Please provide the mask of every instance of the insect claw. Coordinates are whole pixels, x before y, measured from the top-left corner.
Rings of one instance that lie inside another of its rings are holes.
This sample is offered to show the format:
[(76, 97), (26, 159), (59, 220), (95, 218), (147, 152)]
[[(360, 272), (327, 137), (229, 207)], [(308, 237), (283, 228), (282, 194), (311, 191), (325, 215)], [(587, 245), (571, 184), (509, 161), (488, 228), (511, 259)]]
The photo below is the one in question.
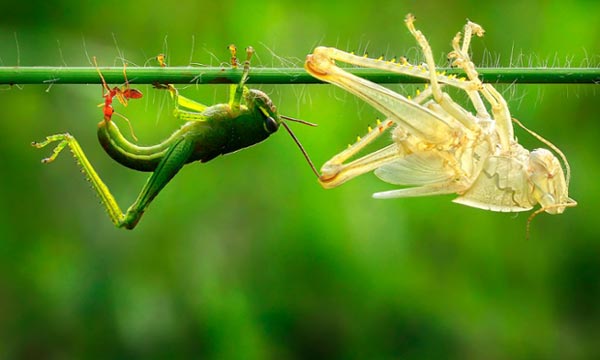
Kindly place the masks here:
[(247, 59), (247, 61), (250, 61), (251, 57), (252, 57), (255, 51), (252, 46), (248, 46), (246, 49)]
[(483, 28), (483, 27), (476, 23), (469, 21), (468, 20), (467, 25), (471, 30), (473, 32), (479, 37), (483, 37), (485, 33), (485, 31)]
[(228, 47), (229, 52), (230, 50), (231, 56), (231, 64), (233, 68), (237, 68), (238, 64), (237, 53), (237, 48), (234, 44), (230, 44)]
[(160, 67), (166, 67), (167, 65), (165, 59), (166, 61), (166, 56), (163, 54), (159, 54), (156, 56), (156, 60), (158, 61)]

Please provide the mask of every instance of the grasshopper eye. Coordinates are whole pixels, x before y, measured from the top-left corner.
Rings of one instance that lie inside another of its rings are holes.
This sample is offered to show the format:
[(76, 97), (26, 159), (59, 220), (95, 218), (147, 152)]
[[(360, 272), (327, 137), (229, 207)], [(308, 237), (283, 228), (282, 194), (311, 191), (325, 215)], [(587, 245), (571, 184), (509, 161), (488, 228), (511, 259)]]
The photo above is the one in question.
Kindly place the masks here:
[(265, 128), (269, 133), (273, 133), (277, 131), (279, 127), (279, 124), (273, 117), (269, 116), (265, 118), (265, 125), (264, 123)]

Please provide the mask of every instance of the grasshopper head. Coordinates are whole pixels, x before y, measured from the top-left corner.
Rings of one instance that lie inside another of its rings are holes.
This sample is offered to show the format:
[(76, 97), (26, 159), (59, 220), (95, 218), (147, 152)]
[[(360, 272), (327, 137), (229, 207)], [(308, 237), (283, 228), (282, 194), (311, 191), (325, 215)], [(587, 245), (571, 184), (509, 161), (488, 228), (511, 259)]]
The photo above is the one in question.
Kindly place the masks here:
[(575, 206), (576, 202), (568, 197), (568, 187), (563, 170), (559, 161), (549, 150), (543, 149), (535, 149), (530, 153), (529, 166), (529, 178), (534, 186), (533, 191), (533, 196), (540, 204), (545, 211), (551, 214), (562, 214), (566, 207)]
[(269, 97), (262, 91), (254, 89), (250, 89), (246, 96), (247, 105), (250, 110), (258, 113), (263, 119), (263, 124), (266, 131), (270, 134), (277, 131), (282, 121), (275, 106)]

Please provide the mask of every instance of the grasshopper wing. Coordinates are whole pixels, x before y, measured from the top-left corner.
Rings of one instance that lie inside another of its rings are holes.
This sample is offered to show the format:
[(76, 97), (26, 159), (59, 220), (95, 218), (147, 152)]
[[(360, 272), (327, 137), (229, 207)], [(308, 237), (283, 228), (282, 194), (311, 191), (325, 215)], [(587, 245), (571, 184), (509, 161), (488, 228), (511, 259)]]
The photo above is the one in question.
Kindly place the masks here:
[(384, 165), (375, 170), (375, 175), (385, 182), (398, 185), (424, 185), (442, 183), (449, 181), (455, 175), (453, 170), (445, 165), (444, 159), (436, 152), (418, 152)]

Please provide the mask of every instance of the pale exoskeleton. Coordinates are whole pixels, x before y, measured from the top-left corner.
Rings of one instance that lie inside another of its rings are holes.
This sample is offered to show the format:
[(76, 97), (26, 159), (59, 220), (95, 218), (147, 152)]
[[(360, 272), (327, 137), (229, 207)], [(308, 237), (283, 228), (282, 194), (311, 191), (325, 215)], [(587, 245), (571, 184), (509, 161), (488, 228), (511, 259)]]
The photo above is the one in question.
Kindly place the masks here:
[[(464, 36), (459, 32), (452, 41), (453, 51), (448, 54), (452, 64), (465, 72), (467, 79), (437, 72), (431, 49), (424, 35), (414, 27), (414, 17), (408, 14), (405, 23), (423, 51), (426, 63), (415, 67), (402, 58), (399, 62), (357, 56), (334, 48), (318, 47), (306, 59), (305, 68), (314, 77), (336, 85), (352, 93), (372, 105), (388, 118), (362, 138), (324, 164), (319, 181), (325, 189), (335, 187), (359, 175), (373, 170), (380, 179), (393, 184), (414, 186), (374, 194), (375, 199), (423, 196), (455, 193), (459, 195), (454, 202), (482, 209), (503, 212), (515, 212), (531, 210), (538, 202), (541, 206), (530, 218), (543, 211), (553, 214), (560, 214), (568, 207), (576, 206), (576, 202), (568, 197), (570, 171), (565, 157), (556, 147), (534, 133), (530, 132), (560, 155), (565, 163), (566, 177), (559, 161), (548, 149), (536, 149), (530, 152), (519, 144), (514, 135), (511, 116), (505, 99), (492, 85), (482, 83), (468, 53), (472, 35), (482, 36), (484, 32), (481, 26), (469, 21), (464, 28)], [(382, 86), (353, 75), (336, 66), (335, 60), (353, 65), (390, 71), (429, 80), (424, 89), (411, 99)], [(391, 127), (393, 143), (345, 164), (345, 162)], [(460, 106), (446, 93), (441, 90), (445, 86), (454, 87), (465, 91), (474, 107), (475, 115)], [(487, 110), (484, 100), (488, 102), (491, 114)]]

